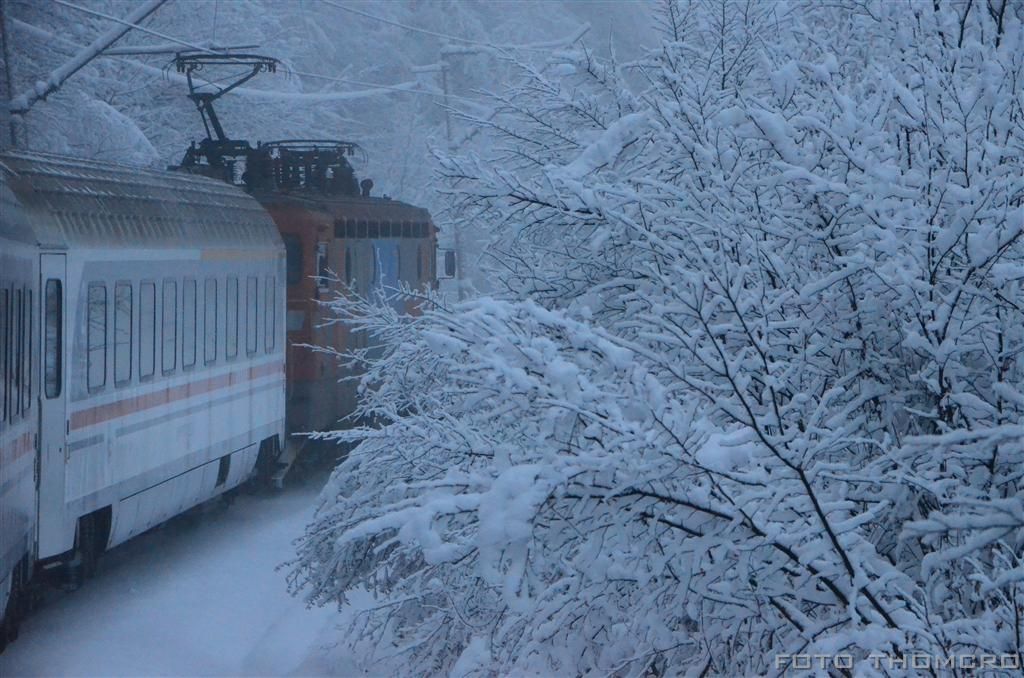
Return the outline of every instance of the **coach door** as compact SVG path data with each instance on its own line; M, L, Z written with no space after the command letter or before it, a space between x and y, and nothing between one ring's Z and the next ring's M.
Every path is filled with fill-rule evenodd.
M41 288L41 375L40 402L39 557L55 555L69 548L62 536L64 502L66 430L65 366L66 286L65 282L66 258L64 254L42 254L40 262Z

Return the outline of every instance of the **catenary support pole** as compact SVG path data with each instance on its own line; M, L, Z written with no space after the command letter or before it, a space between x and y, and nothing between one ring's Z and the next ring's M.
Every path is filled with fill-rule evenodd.
M441 72L442 86L444 95L445 123L448 154L455 152L452 132L449 95L448 75L449 63L447 56L442 49L441 60ZM465 299L463 268L464 261L461 234L461 225L457 219L452 222L453 232L453 237L456 261L455 273L457 290L457 297L460 302Z

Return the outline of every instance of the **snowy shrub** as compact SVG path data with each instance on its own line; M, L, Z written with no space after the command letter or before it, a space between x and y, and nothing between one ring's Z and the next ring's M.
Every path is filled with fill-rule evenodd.
M843 653L870 668L869 655L1020 654L1024 605L1024 365L1024 5L995 1L935 4L669 2L659 14L664 41L639 63L603 63L585 51L556 53L544 69L519 62L521 81L475 124L492 139L492 155L444 159L452 212L490 228L497 295L452 305L429 297L416 318L401 318L373 301L337 300L338 317L373 334L382 346L367 362L360 413L373 424L330 434L359 444L333 474L316 517L301 542L292 582L318 604L347 601L350 591L367 588L379 603L354 615L346 640L406 660L409 673L504 674L763 674L790 668L777 657Z

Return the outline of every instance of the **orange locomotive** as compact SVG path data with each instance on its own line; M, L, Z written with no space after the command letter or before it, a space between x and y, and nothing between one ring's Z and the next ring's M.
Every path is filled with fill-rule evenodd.
M416 290L437 286L437 230L427 210L371 193L373 181L358 181L348 158L360 150L356 143L330 140L294 140L252 144L228 137L212 105L219 98L260 73L277 71L278 60L256 54L181 52L175 58L176 69L187 77L190 96L202 119L207 138L191 144L176 170L201 174L244 187L270 215L280 231L287 253L287 441L274 478L279 483L307 439L297 434L334 428L355 409L356 384L342 369L336 356L309 348L314 345L336 351L366 347L367 337L350 334L344 325L331 322L320 303L344 289L363 295L404 287ZM229 69L237 75L227 84L229 78L201 81L201 75L212 69ZM446 278L454 274L454 258L446 252Z
M320 303L347 289L362 294L406 288L417 290L436 286L437 231L427 210L388 198L371 196L372 181L358 183L347 159L358 147L348 142L300 140L262 143L248 155L244 179L248 191L265 208L279 228L287 251L287 381L288 385L287 424L289 447L282 461L288 464L305 439L294 434L333 428L355 409L356 385L342 369L336 356L308 348L316 345L337 350L366 347L366 338L338 323L333 323Z

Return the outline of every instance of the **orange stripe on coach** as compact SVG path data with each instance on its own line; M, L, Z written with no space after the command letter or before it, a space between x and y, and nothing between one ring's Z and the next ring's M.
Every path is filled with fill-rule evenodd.
M0 456L4 463L12 463L24 455L34 450L34 431L28 431L20 436L4 447Z
M144 410L166 405L185 399L250 381L279 372L283 374L283 363L276 362L194 382L166 388L162 390L82 410L72 413L70 428L76 430L126 416Z

